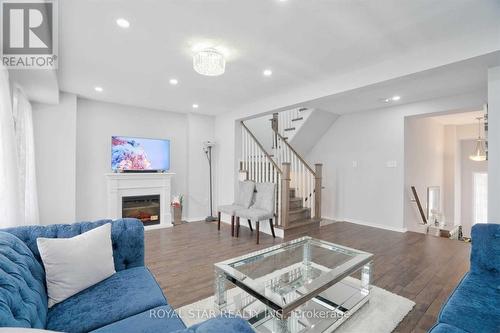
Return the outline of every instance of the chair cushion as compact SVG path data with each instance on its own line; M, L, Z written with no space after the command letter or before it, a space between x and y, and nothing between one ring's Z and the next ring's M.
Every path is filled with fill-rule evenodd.
M255 183L252 181L239 181L238 184L238 190L234 204L238 206L240 206L244 208L249 208L252 203L253 195L254 197Z
M274 183L256 183L256 189L255 202L251 207L269 212L274 212L275 198L275 189L276 187Z
M44 226L26 226L2 229L2 231L8 232L14 235L24 242L29 248L37 260L42 264L36 241L37 237L50 238L69 238L78 235L107 223L112 223L111 235L112 241L114 262L116 271L134 267L140 267L144 266L144 228L143 223L136 219L125 218L127 219L109 220L102 220L94 222L82 222L71 224L59 224Z
M161 289L148 269L144 267L137 267L118 272L107 279L73 296L51 308L48 313L47 329L68 332L87 332L121 320L159 306L168 305Z
M436 325L428 332L431 333L469 333L461 329L451 325L443 323L440 323Z
M237 205L221 205L223 206L218 206L218 211L224 213L231 215L234 215L237 210L241 210L245 209L245 207Z
M274 214L275 213L271 212L260 209L252 208L252 207L248 209L238 210L236 211L235 215L241 217L239 218L244 218L249 219L253 221L259 221L273 218Z
M165 333L184 329L185 325L179 317L171 307L170 305L165 305L148 310L133 316L108 325L91 332L96 333L122 333L126 332L143 333L150 333L161 332Z
M462 329L466 331L478 333L485 332L500 332L500 316L499 312L500 306L500 279L494 275L468 273L457 287L446 303L441 312L439 318L439 322L445 323Z
M37 260L26 244L12 234L0 231L0 327L12 327L45 328L47 316L47 296L45 286L45 274L42 266Z

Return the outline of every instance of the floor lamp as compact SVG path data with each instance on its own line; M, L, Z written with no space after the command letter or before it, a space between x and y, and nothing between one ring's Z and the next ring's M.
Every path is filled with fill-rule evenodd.
M215 145L215 143L210 141L206 141L205 143L204 141L204 151L206 155L208 161L209 167L209 192L210 210L210 214L205 219L206 222L212 222L217 220L213 215L213 208L212 187L212 149Z

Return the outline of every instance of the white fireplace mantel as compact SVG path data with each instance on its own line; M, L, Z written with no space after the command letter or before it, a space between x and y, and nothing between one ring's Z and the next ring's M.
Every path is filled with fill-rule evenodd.
M174 173L107 173L105 176L107 183L107 209L108 217L112 219L122 218L122 197L148 195L160 195L160 224L144 227L150 229L172 226L171 221L170 205L171 197L171 179Z

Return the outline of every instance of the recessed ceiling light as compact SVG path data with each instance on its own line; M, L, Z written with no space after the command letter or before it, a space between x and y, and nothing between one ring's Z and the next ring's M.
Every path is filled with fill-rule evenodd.
M388 98L384 98L380 99L381 102L388 103L399 101L401 98L400 96L396 95L393 96Z
M263 75L268 77L272 75L272 73L273 73L271 69L266 69L263 71Z
M103 88L101 86L97 86L93 88L95 89L94 90L97 92L103 92Z
M130 27L130 22L127 20L123 18L118 18L116 21L116 23L119 27L124 28L125 28L125 29Z
M199 106L198 104L194 104L193 103L192 108L196 109L200 107Z
M172 85L176 85L178 84L178 80L174 78L173 78L169 80L169 83Z

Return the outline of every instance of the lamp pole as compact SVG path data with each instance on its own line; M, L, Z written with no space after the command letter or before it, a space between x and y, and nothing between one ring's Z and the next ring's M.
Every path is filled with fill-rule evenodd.
M213 215L213 208L212 187L212 146L213 145L209 144L205 146L205 154L206 154L209 166L209 191L210 211L210 215L205 218L206 223L207 222L212 222L217 220Z

